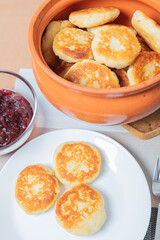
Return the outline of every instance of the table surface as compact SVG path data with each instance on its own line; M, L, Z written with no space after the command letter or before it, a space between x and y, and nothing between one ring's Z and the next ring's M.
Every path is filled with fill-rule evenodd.
M31 55L29 50L28 41L28 29L31 18L37 8L44 0L1 0L0 3L0 53L0 68L14 71L18 73L20 68L31 68ZM151 190L151 182L154 165L157 158L160 154L160 136L157 136L152 139L147 140L143 140L139 139L128 132L121 133L117 134L116 132L107 131L103 132L114 139L126 147L137 160L143 170ZM29 140L39 135L50 131L55 129L45 128L35 128ZM0 157L0 170L1 170L10 157L13 153ZM158 206L154 197L151 192L152 198L152 207ZM0 81L0 88L2 83Z
M20 67L31 68L31 55L29 50L28 41L28 31L30 20L36 10L40 4L41 4L45 1L41 0L5 0L1 0L0 3L0 41L0 68L14 71L18 72Z

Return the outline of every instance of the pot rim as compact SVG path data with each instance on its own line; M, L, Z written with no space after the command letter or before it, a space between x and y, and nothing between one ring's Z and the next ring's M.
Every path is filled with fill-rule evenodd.
M29 47L32 54L33 61L35 61L40 67L44 72L47 75L53 80L67 88L75 92L80 92L85 94L94 95L105 95L112 98L127 96L132 95L143 92L147 90L155 87L160 84L160 73L159 73L150 79L147 80L137 84L130 86L123 87L117 88L112 88L108 89L108 88L104 89L96 88L92 88L84 86L79 85L75 83L70 82L64 79L53 72L46 63L43 57L43 62L41 57L38 53L36 49L35 43L33 38L34 34L35 27L37 19L41 18L43 12L45 8L52 0L45 0L39 7L34 14L30 22L28 34L28 37Z

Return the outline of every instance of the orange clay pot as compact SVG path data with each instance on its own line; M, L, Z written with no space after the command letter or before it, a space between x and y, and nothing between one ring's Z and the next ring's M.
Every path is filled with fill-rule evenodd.
M44 2L35 13L31 21L29 29L29 44L33 61L33 69L36 80L41 90L48 100L58 109L68 115L88 122L110 125L123 124L137 120L150 114L159 108L160 104L160 74L146 81L136 85L114 89L98 89L81 86L70 82L56 75L47 65L42 55L41 48L41 40L43 32L47 25L52 19L57 20L67 19L71 11L81 9L92 7L107 6L114 6L120 9L121 13L117 20L115 22L129 26L131 26L131 19L135 10L141 10L156 21L160 23L160 1L146 0L122 0L124 1L116 0L94 0L87 1L83 0L50 0Z

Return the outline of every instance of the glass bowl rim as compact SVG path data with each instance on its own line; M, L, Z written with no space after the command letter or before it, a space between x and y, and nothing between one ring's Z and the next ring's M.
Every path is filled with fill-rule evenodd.
M37 110L38 104L37 97L35 91L30 83L23 77L21 75L9 70L4 70L0 69L0 73L5 73L16 77L21 80L21 81L27 85L31 92L34 100L34 105L33 114L31 120L29 124L23 133L18 136L14 141L5 146L0 148L0 152L9 148L18 142L28 131L34 123L37 116ZM15 149L13 151L17 149L15 147ZM9 150L8 154L10 152ZM21 144L22 145L24 142ZM8 90L10 90L9 88ZM23 98L23 95L22 96Z

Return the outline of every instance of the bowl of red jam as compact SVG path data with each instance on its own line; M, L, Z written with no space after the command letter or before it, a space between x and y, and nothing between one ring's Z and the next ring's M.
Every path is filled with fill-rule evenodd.
M28 81L18 74L10 71L0 70L0 155L6 154L15 150L25 143L31 134L35 126L37 115L37 100L36 95L34 90Z

